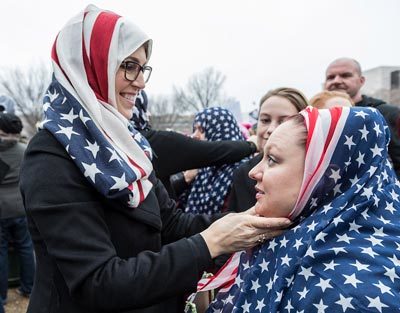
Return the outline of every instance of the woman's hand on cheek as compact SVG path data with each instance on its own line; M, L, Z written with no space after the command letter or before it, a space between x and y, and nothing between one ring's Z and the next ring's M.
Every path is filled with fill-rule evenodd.
M253 247L258 244L260 244L260 239L265 240L275 237L283 233L286 228L292 223L288 218L269 218L257 216L255 214L253 208L243 213L235 213L229 214L220 219L215 222L208 228L201 233L209 249L212 259L222 254L235 252Z

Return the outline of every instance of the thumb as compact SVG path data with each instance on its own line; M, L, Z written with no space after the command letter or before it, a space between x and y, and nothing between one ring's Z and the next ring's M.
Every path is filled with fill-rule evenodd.
M252 207L245 211L243 213L251 215L257 215L255 210L255 206Z

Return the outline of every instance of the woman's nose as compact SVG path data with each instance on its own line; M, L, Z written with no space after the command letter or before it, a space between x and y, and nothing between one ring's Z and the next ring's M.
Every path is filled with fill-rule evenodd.
M192 138L196 139L200 139L200 134L201 134L199 130L197 129L193 132L192 137Z
M267 132L268 134L272 134L275 129L276 129L277 125L277 123L273 122L272 121L268 127Z
M138 88L143 89L145 88L145 84L143 72L141 71L140 71L138 76L137 76L136 80L131 83L136 86Z
M255 180L259 180L260 176L260 174L262 174L260 170L261 169L260 167L260 163L262 162L259 163L249 171L249 174L248 174L251 179Z

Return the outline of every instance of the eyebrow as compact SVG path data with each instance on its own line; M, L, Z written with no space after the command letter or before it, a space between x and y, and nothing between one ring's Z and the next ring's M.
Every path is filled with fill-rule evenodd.
M279 120L281 118L286 118L291 116L290 114L288 115L280 115L278 116ZM267 113L260 113L260 117L262 116L266 116L271 117L271 115Z
M273 150L274 148L279 152L283 150L279 148L275 143L269 144L268 143L267 141L267 145L265 147L265 152L270 152L272 148Z
M123 60L125 61L123 62L129 61L133 61L142 65L146 65L145 64L147 63L147 60L142 64L141 63L139 59L131 56L129 56Z

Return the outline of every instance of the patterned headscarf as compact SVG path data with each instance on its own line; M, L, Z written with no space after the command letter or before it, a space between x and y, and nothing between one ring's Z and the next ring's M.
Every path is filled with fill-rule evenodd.
M148 179L152 170L151 157L151 150L147 142L117 110L115 87L115 77L122 61L145 43L148 60L151 54L151 41L144 32L132 23L112 12L99 9L90 4L85 10L70 20L59 33L53 46L52 57L54 73L52 82L44 98L45 119L41 126L50 131L63 146L87 179L92 183L99 192L108 198L118 198L130 207L137 207L146 197L152 186Z
M299 224L282 235L250 251L235 254L226 268L231 267L231 282L218 284L224 287L210 307L207 312L378 312L387 313L400 312L400 185L388 159L387 147L390 139L389 130L381 114L373 108L343 108L324 110L309 108L302 112L308 129L308 137L306 150L305 179L298 203L304 203Z
M135 102L135 106L133 109L133 114L131 119L133 127L138 131L151 129L151 126L149 122L149 118L147 110L148 108L148 99L147 95L144 90L141 90Z
M232 181L233 171L238 167L241 162L235 162L237 163L208 167L200 169L196 177L189 194L185 211L198 214L205 213L210 214L220 212L223 206L227 194ZM194 125L200 125L204 131L206 140L211 141L234 140L244 140L236 120L229 110L219 107L211 107L197 113L195 117Z

